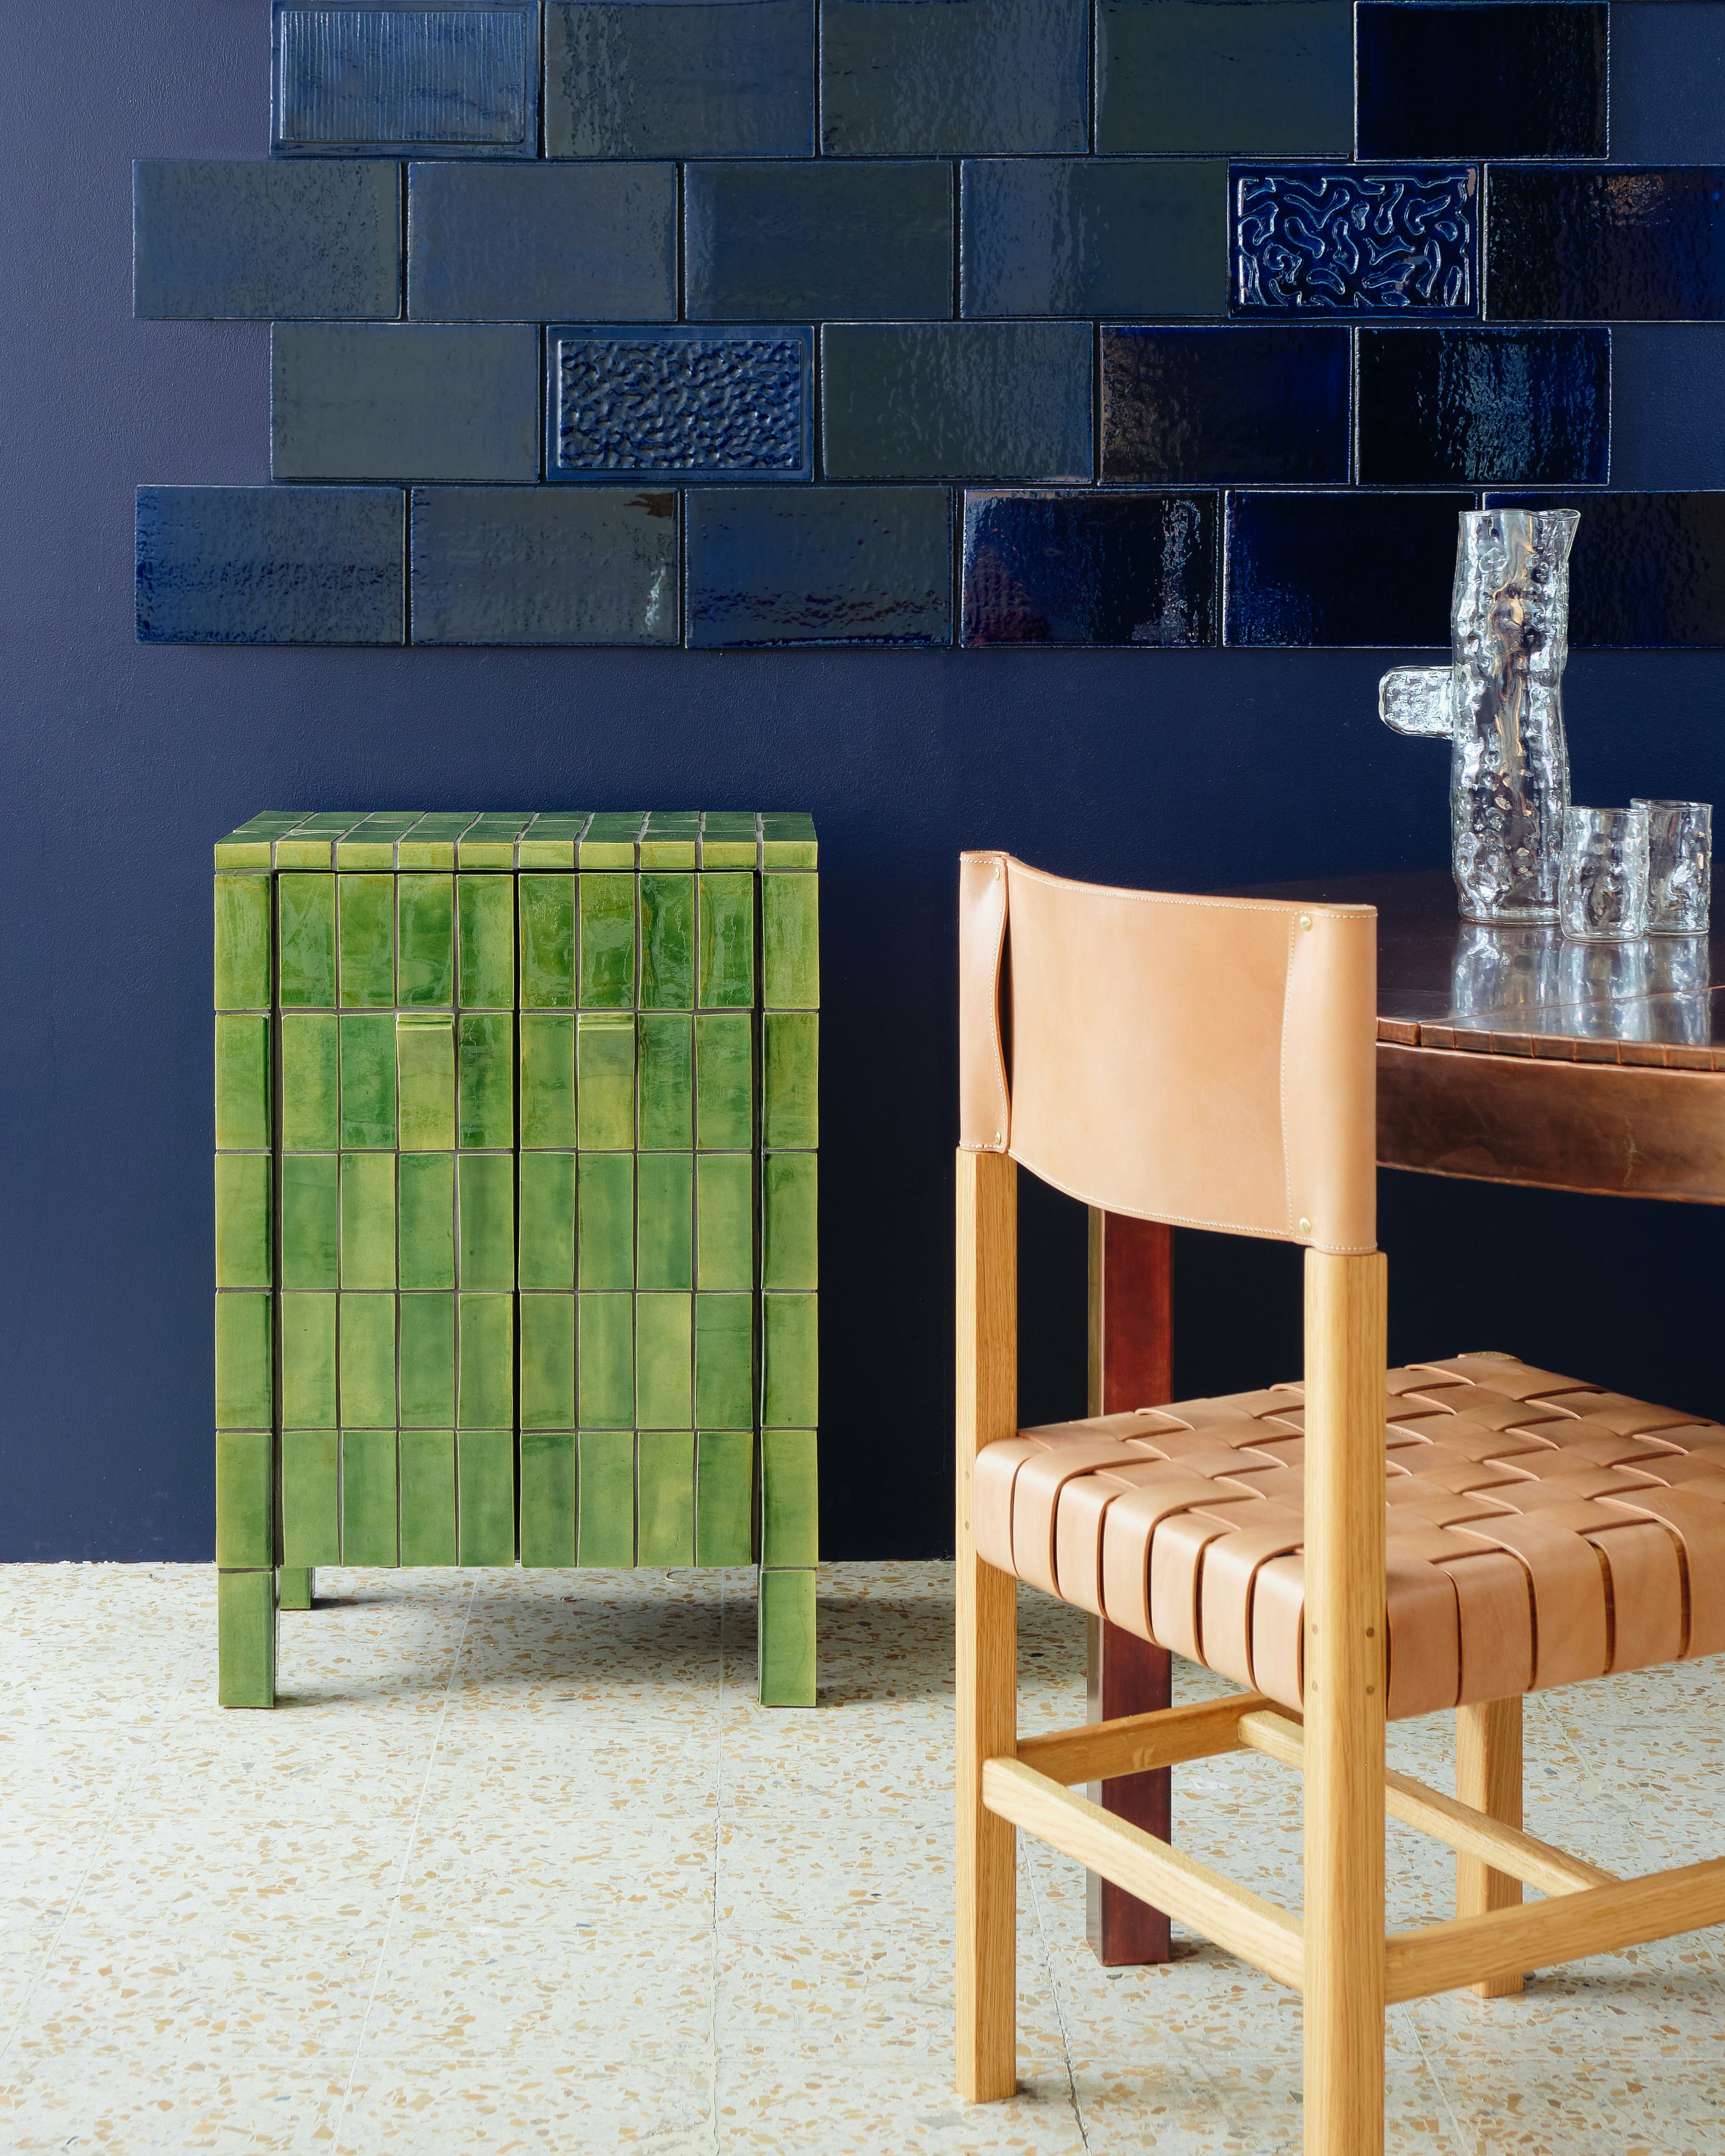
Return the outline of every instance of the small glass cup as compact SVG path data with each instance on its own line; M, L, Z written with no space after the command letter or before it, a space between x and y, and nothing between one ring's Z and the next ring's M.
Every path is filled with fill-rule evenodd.
M1711 803L1637 798L1631 804L1646 812L1650 834L1648 933L1677 936L1706 935L1709 923L1711 870Z
M1563 937L1577 942L1619 942L1640 937L1647 927L1649 866L1649 819L1643 807L1607 808L1571 807L1565 811L1559 881L1559 921Z

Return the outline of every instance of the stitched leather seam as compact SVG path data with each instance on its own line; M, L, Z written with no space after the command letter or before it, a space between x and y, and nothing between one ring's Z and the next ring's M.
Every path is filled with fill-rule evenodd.
M1217 896L1158 893L1085 883L1034 869L1009 855L1003 856L1016 872L1044 885L1080 890L1093 895L1152 905L1282 914L1296 916L1302 911L1350 917L1369 916L1375 910L1369 907L1273 901L1256 901Z

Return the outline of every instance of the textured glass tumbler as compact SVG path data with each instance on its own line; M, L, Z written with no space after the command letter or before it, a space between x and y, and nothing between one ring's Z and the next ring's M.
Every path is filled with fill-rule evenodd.
M1559 885L1559 915L1562 936L1571 940L1613 942L1640 937L1648 927L1649 823L1645 809L1633 806L1608 808L1569 807L1564 813Z
M1645 812L1649 824L1649 868L1648 932L1678 936L1704 935L1708 930L1711 888L1711 803L1645 799L1637 798L1631 805Z

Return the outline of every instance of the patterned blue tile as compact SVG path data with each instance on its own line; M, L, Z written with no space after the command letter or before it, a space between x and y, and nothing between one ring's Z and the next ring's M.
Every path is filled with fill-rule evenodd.
M812 474L811 369L812 333L807 327L757 325L732 328L678 326L651 331L621 326L588 329L555 325L547 332L546 475L557 480L671 480L709 475L758 480L807 480Z
M539 335L533 325L359 325L282 323L272 330L271 470L276 480L334 478L528 482L539 476Z
M800 164L742 162L689 165L685 171L685 275L687 314L691 320L949 317L952 311L952 178L950 165L933 162L822 161Z
M1700 321L1725 319L1725 167L1623 170L1526 166L1492 167L1488 174L1486 206L1487 312L1499 320Z
M1399 329L1359 333L1358 404L1358 478L1369 485L1604 483L1610 475L1611 332L1601 327L1524 329Z
M969 160L963 165L961 187L961 295L964 316L1220 316L1227 311L1227 167L1219 162L1047 159Z
M677 506L674 494L627 489L453 487L414 489L410 508L411 640L417 644L664 644L677 640Z
M1346 484L1349 477L1350 337L1346 327L1291 326L1181 329L1132 325L1104 326L1101 335L1101 475L1105 482Z
M822 144L827 153L843 156L957 157L1084 151L1088 146L1089 20L1086 0L822 0L820 26Z
M1607 149L1608 7L1600 0L1476 0L1464 8L1418 0L1363 0L1358 11L1358 155L1369 158L1604 157Z
M968 646L997 644L1193 647L1215 644L1218 506L1214 495L1010 493L972 492L964 503L963 643Z
M555 0L547 8L545 37L546 153L552 157L807 157L814 152L814 0Z
M1232 307L1241 313L1266 310L1470 316L1478 312L1477 175L1474 168L1306 167L1233 167L1230 174Z
M1574 506L1581 515L1571 557L1570 641L1579 647L1718 648L1725 645L1725 492L1561 495L1487 494L1485 506Z
M669 320L676 313L676 175L672 164L414 164L408 167L408 312L427 322L561 318Z
M1627 490L1725 489L1725 429L1719 425L1720 384L1725 382L1725 324L1672 324L1619 325L1611 331L1613 381L1612 475L1616 485Z
M146 486L138 489L136 504L136 635L141 643L399 644L403 636L403 496L394 488Z
M1349 157L1353 150L1354 71L1353 11L1348 0L1254 0L1245 6L1226 0L1099 0L1096 13L1097 150L1106 153Z
M134 315L144 318L397 317L401 303L399 168L393 164L324 162L296 166L262 162L143 160L134 163Z
M1290 493L1231 493L1227 496L1224 640L1229 646L1437 647L1447 645L1460 514L1476 506L1471 494Z
M445 0L435 9L369 0L369 4L305 8L275 0L274 9L274 155L374 155L411 151L448 157L536 157L538 148L539 20L537 5L506 4L506 0Z
M1612 155L1620 161L1659 165L1725 163L1725 4L1703 0L1701 5L1625 5L1614 8L1611 36L1609 104Z
M951 641L952 535L950 497L942 488L821 488L789 491L694 489L685 497L687 526L686 642L693 648L727 648L791 644L945 645Z
M963 478L1082 480L1092 476L1092 331L1086 323L1037 321L896 325L828 325L822 331L823 466L828 478L901 480Z

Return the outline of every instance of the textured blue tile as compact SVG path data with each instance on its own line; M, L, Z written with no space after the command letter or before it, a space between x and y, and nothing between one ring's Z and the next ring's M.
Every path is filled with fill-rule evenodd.
M408 312L427 322L563 318L669 320L676 313L676 175L671 164L414 164L408 167Z
M823 162L690 165L685 173L685 275L687 314L691 320L949 317L952 311L952 176L949 164L930 162Z
M536 5L503 5L503 0L445 0L436 8L388 4L303 8L277 2L274 8L274 152L279 155L370 155L415 151L446 156L536 157L538 147L539 17Z
M1605 328L1448 329L1363 331L1358 340L1358 434L1360 481L1396 485L1604 483L1610 475L1611 336Z
M814 0L555 0L547 9L545 38L546 152L552 157L809 157L814 151Z
M969 160L961 168L961 295L965 316L1223 315L1227 305L1227 167L1219 162L1050 159Z
M1369 158L1604 157L1607 149L1608 5L1595 0L1477 0L1465 7L1413 0L1363 0L1358 11L1358 154Z
M1611 153L1618 161L1664 164L1725 162L1725 5L1719 0L1686 0L1684 4L1626 4L1613 8L1610 63Z
M1612 475L1616 485L1625 489L1725 489L1725 429L1719 424L1720 384L1725 382L1725 324L1661 324L1620 325L1612 329L1613 401Z
M1569 634L1573 646L1714 649L1725 645L1725 491L1563 495L1487 494L1485 506L1574 506L1581 513L1571 561Z
M403 496L397 489L146 486L138 489L136 507L136 634L141 643L398 644L403 635Z
M417 644L656 644L676 641L676 504L674 494L626 489L454 487L413 490L410 511L411 640Z
M324 162L299 166L266 162L142 160L134 164L134 315L144 318L397 317L401 303L399 168L393 164Z
M1499 319L1669 321L1725 319L1725 167L1620 170L1525 166L1492 167L1488 174L1486 209L1487 312Z
M822 331L823 469L829 479L948 479L1089 480L1093 468L1091 405L1092 332L1085 323L1037 321L899 325L828 325Z
M686 642L694 648L834 644L940 646L951 641L952 533L950 499L943 488L821 488L785 491L694 489L685 497L687 526Z
M1099 0L1096 13L1097 150L1107 153L1350 156L1353 149L1354 75L1353 9L1347 0Z
M1214 495L1010 493L973 492L965 496L963 639L964 645L1019 644L1190 647L1214 645L1216 634L1217 503Z
M539 336L532 325L400 325L278 324L272 331L272 472L276 480L331 478L526 482L538 477Z
M1108 325L1101 331L1101 475L1104 481L1345 484L1349 478L1350 336L1347 328L1313 326L1170 328Z
M1272 169L1235 166L1230 174L1232 306L1243 313L1264 310L1471 316L1479 308L1477 176L1473 167L1378 169L1298 167Z
M807 327L755 325L738 328L675 326L656 331L555 326L547 331L546 475L559 480L691 478L706 475L763 480L808 479L812 470L811 368L812 333Z
M820 27L822 142L826 152L843 156L964 157L1086 151L1088 146L1089 22L1086 0L822 0Z
M1476 506L1471 494L1231 493L1227 496L1224 641L1230 646L1438 647L1447 645L1460 514Z

